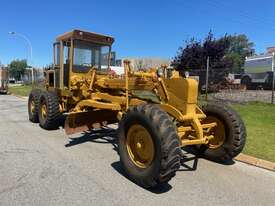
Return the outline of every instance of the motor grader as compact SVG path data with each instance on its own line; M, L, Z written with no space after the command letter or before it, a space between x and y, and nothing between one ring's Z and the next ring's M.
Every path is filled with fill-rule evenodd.
M178 75L167 75L167 72L142 71L134 71L129 61L124 60L124 75L117 75L110 70L111 54L111 47L114 41L113 37L79 30L74 30L57 37L56 41L53 45L53 66L45 72L46 82L44 91L33 89L29 96L28 105L29 118L31 122L39 123L41 127L48 130L55 129L60 126L59 121L61 115L67 115L64 128L67 134L71 134L84 131L114 123L118 123L117 140L120 160L125 171L129 178L143 187L150 188L167 182L173 177L180 166L181 148L190 145L198 149L206 158L220 162L229 161L241 152L245 144L246 134L244 123L234 110L220 103L208 103L200 108L197 101L198 91L198 84L196 80L187 77L183 78ZM148 93L150 94L154 98L148 98Z

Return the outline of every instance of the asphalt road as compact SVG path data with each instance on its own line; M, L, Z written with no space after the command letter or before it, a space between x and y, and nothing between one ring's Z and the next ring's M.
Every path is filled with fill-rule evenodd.
M27 101L13 96L0 95L0 206L14 205L39 206L100 205L149 205L239 205L275 205L275 173L238 162L231 165L224 165L218 164L186 154L189 158L184 158L182 167L173 180L165 187L150 191L142 188L133 183L125 177L119 163L119 158L116 151L116 146L113 141L114 132L109 130L99 131L95 134L77 135L67 137L62 129L53 131L45 131L35 124L29 122L27 116Z

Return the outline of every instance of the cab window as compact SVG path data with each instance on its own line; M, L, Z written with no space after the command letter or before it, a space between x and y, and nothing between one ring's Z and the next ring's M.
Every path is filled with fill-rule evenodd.
M75 40L74 43L73 62L73 72L87 72L92 68L94 68L98 70L101 70L102 62L102 51L106 51L105 47L109 47L107 46L103 46L98 44L85 42L79 40Z

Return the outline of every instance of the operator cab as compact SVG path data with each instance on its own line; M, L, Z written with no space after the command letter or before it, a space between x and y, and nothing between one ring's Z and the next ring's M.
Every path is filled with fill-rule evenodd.
M46 76L49 88L50 87L61 89L70 89L70 77L75 74L84 75L92 69L96 69L97 71L106 72L110 68L111 50L112 43L114 42L114 38L109 36L94 33L85 31L78 30L74 30L57 37L56 41L53 45L53 50L54 70L47 72Z

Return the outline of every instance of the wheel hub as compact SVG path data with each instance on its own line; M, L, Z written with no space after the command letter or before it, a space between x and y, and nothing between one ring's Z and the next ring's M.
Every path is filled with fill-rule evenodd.
M44 103L41 108L42 117L45 119L47 116L47 107L45 103Z
M217 126L211 129L210 132L214 137L215 138L210 139L208 145L208 146L210 149L214 149L218 148L224 144L226 137L225 127L222 121L215 117L211 116L207 116L207 117L204 121L204 123L209 123L216 122L217 124Z
M151 136L147 130L147 129L140 125L136 124L130 127L128 131L127 136L126 144L128 153L131 160L135 165L141 168L147 168L152 162L154 158L154 155L155 151L153 141Z
M30 107L30 108L32 115L35 111L35 105L34 100L31 100Z

